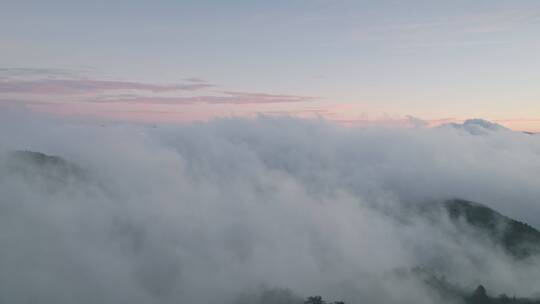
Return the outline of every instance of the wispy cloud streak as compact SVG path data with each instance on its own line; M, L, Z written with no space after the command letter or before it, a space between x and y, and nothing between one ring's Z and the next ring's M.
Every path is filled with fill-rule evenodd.
M213 85L205 83L197 83L166 85L160 85L144 83L117 81L95 80L15 80L9 80L5 81L0 81L0 93L14 93L37 94L81 94L94 93L106 91L131 90L154 92L155 93L162 92L177 91L181 90L186 91L193 91L212 87Z
M89 102L104 103L116 103L139 104L167 104L171 105L192 104L251 104L274 103L294 103L316 101L319 97L277 94L255 93L230 91L218 92L225 95L208 95L200 96L178 97L135 97L107 98L97 99Z

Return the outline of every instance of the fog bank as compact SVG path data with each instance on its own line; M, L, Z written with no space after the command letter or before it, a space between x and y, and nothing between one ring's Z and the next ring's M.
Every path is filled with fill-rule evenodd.
M529 296L539 291L540 275L537 260L517 261L488 241L478 241L475 232L454 226L442 215L435 222L418 214L410 206L438 203L449 198L461 198L479 202L530 225L540 228L540 136L520 133L480 120L434 128L347 128L325 121L260 116L254 119L224 119L198 124L153 126L66 121L11 111L0 115L0 303L239 303L249 295L276 288L290 289L291 297L318 295L351 303L440 303L454 299L443 299L415 277L398 273L420 266L439 271L461 288L472 289L482 282L491 292ZM12 151L36 151L61 157L69 168L40 165L13 157Z

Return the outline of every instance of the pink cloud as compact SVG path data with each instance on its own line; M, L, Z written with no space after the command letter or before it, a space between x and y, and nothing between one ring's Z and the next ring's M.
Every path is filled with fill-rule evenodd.
M7 76L0 79L0 97L6 97L12 100L19 95L24 95L25 99L39 102L50 103L66 102L64 95L69 96L69 103L86 102L84 103L118 104L178 105L197 104L267 104L308 102L318 99L317 97L279 94L256 93L239 91L223 91L201 94L194 96L181 96L178 91L201 91L215 86L199 78L185 78L181 84L163 85L140 82L100 80L72 77L66 72L47 69L0 69L0 76Z
M208 82L203 79L194 77L190 77L192 78L184 78L183 80L187 82L198 83L206 83Z
M103 99L97 99L90 102L103 103L116 103L139 104L167 104L171 105L180 104L241 104L288 103L309 102L319 99L319 97L291 95L275 94L255 93L241 92L225 91L223 96L210 95L204 96L176 97L145 97L141 96L127 97L123 97L119 98L115 97Z
M206 83L194 83L167 85L162 85L134 82L117 81L95 80L61 79L45 79L43 80L4 80L0 81L0 93L47 94L54 95L77 94L82 94L95 93L107 91L129 90L146 91L156 93L174 91L194 91L213 87L213 85Z

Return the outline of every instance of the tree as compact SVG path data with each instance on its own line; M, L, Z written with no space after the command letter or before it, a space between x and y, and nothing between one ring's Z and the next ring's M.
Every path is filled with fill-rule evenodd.
M322 300L322 297L320 296L311 296L313 297L308 297L304 304L326 304L326 302Z
M487 295L486 289L481 285L479 285L473 293L471 297L469 302L472 304L486 304L490 303L490 300L488 296Z

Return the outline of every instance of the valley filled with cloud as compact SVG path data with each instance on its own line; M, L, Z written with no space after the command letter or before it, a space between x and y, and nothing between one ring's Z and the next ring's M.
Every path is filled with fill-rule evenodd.
M502 244L485 230L504 231L507 219L482 224L446 211L445 203L459 198L476 203L526 225L519 229L540 228L540 136L515 131L480 119L428 128L419 123L416 128L364 127L344 127L322 119L303 119L284 117L229 118L197 123L149 125L124 123L104 124L57 118L13 109L0 114L0 303L303 303L300 299L316 295L349 303L460 303L459 293L471 293L481 283L491 296L505 295L532 298L539 296L540 258L533 244Z

